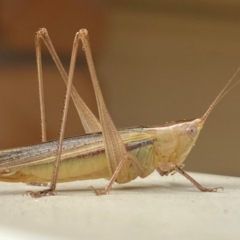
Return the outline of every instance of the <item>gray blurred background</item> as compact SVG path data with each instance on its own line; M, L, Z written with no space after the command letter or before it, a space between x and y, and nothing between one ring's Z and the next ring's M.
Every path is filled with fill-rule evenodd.
M74 33L83 27L89 30L91 44L98 75L108 108L114 121L119 128L141 125L154 125L164 123L168 121L201 117L224 85L240 65L240 2L232 0L207 1L203 0L192 1L188 0L154 1L139 0L117 1L79 0L61 1L32 1L22 0L14 1L0 0L0 139L1 149L41 143L40 121L34 36L39 27L46 27L60 57L68 69ZM240 85L228 94L212 113L207 122L195 147L186 161L186 170L217 174L240 176L240 113ZM65 87L48 53L43 46L45 91L47 118L48 140L58 139L59 128L62 111ZM83 53L79 51L74 84L96 114L96 105ZM84 133L72 103L67 124L66 138Z

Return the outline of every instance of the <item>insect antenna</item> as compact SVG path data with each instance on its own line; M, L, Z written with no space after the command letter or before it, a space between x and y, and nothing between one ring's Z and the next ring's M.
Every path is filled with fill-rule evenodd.
M201 119L203 123L205 122L207 118L210 114L214 108L227 93L231 90L237 85L240 83L240 79L238 79L234 84L233 81L237 75L240 71L240 66L233 75L228 81L226 84L217 96L213 102L209 107L208 109L202 117ZM233 83L232 85L230 84Z

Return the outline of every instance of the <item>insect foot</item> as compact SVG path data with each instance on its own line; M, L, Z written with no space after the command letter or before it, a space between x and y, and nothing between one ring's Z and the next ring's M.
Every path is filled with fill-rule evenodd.
M51 196L56 195L56 192L51 189L44 189L46 190L39 191L33 192L35 191L26 191L25 194L28 195L29 195L34 198L39 198L45 196Z
M199 189L200 191L205 192L217 192L220 188L223 192L224 188L222 187L209 188L201 187L203 188Z
M109 194L107 193L110 191L104 190L106 189L102 190L98 190L91 186L88 188L98 196L103 195Z

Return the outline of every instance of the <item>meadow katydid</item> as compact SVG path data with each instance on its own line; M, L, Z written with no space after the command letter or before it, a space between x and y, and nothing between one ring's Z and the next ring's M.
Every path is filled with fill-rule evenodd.
M38 197L56 194L56 183L90 179L105 178L111 179L108 184L103 190L97 190L92 187L89 188L98 195L107 194L110 190L114 182L121 183L126 183L138 177L147 177L156 169L161 176L176 172L181 174L191 181L200 191L209 192L214 192L222 187L208 188L202 186L192 178L183 170L184 162L188 154L194 145L207 118L213 109L228 91L239 83L239 81L232 83L240 69L240 67L228 82L210 106L202 117L192 120L176 121L158 126L148 127L137 127L117 130L109 114L102 95L95 70L88 38L88 33L85 28L76 33L73 45L72 54L68 76L65 71L48 35L47 30L43 28L36 33L36 46L41 114L42 138L43 143L37 145L0 151L0 181L13 182L32 182L41 183L50 182L50 188L37 192L27 191L33 197ZM46 142L46 131L43 87L41 53L41 39L45 43L61 75L67 86L61 127L59 141ZM99 119L97 119L81 98L72 84L73 77L77 53L80 41L82 42L86 57L96 97L99 114ZM64 139L64 134L70 97L72 98L87 135Z

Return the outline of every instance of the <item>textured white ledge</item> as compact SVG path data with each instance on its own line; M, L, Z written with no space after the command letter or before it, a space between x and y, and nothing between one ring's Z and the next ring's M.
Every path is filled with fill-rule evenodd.
M23 184L16 184L0 183L0 239L120 239L214 239L240 239L240 178L192 173L191 174L195 179L205 186L223 186L225 190L214 193L201 193L186 179L178 174L167 177L161 177L156 173L145 179L138 179L125 185L114 185L114 189L107 196L96 197L91 191L87 190L87 186L104 187L107 180L86 181L63 184L58 185L59 192L57 196L38 199L33 199L27 196L21 196L24 191L32 189L40 189L37 187L27 186Z

